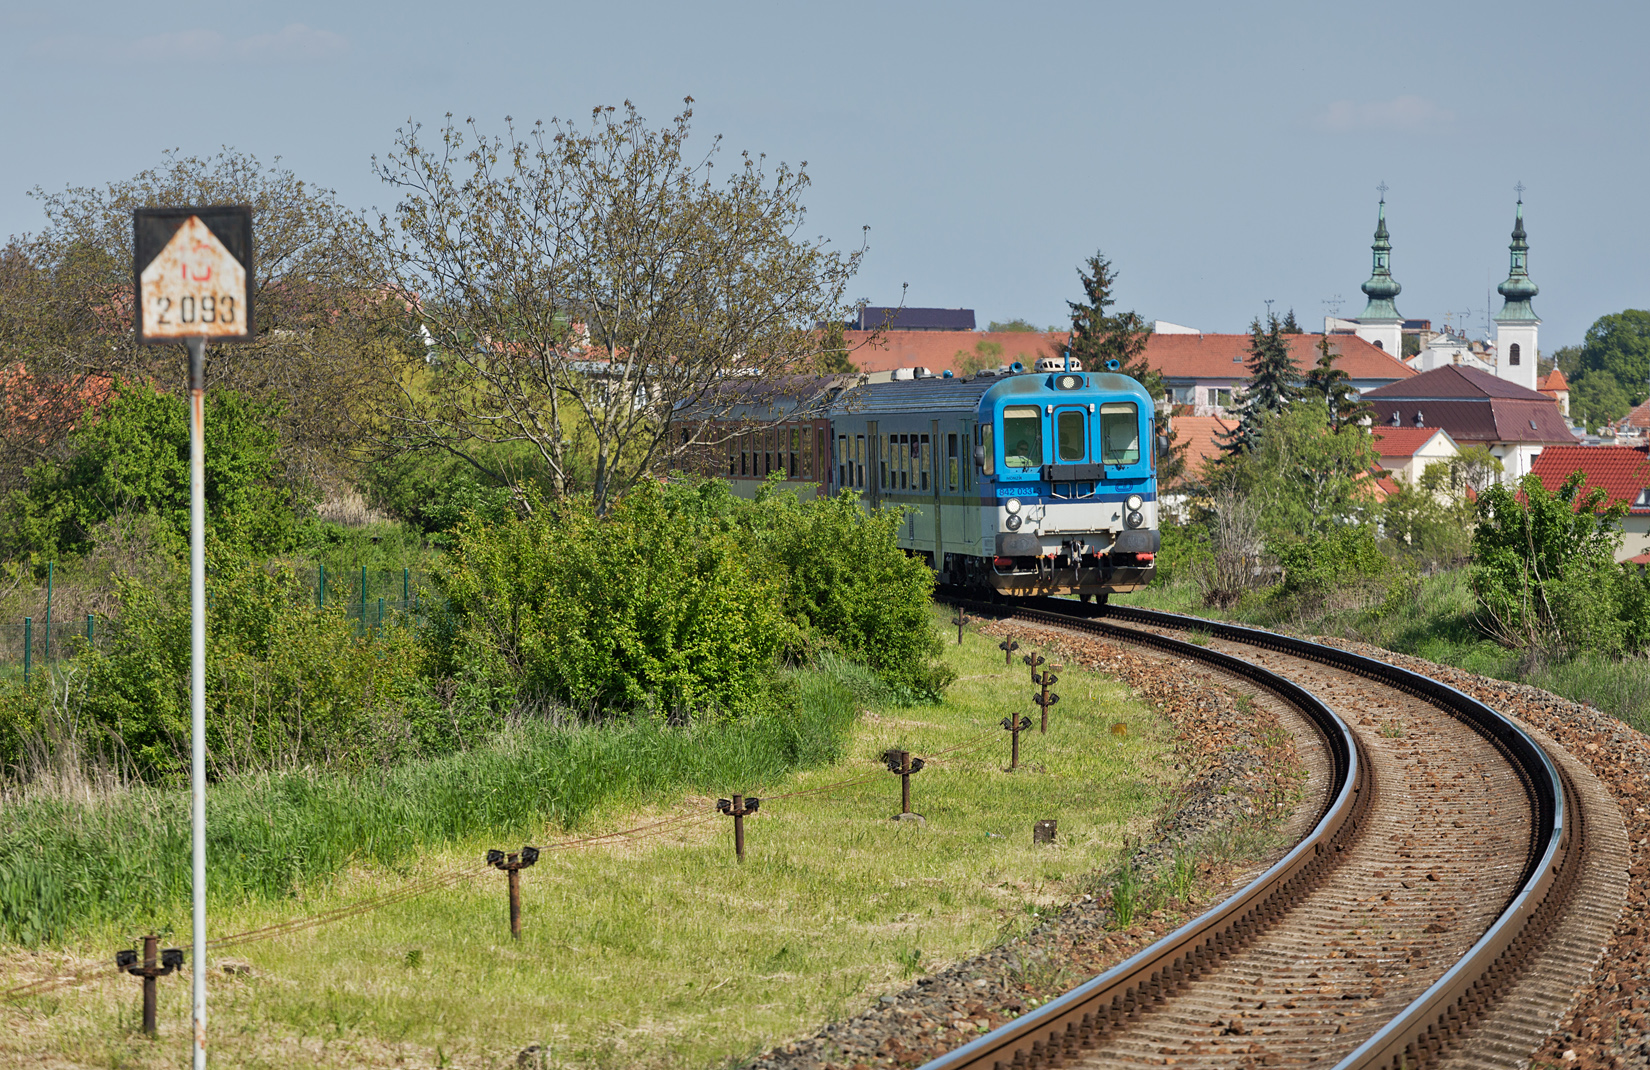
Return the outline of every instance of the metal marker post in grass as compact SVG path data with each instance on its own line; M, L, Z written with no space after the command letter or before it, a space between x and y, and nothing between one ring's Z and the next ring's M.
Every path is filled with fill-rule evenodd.
M760 798L735 794L731 800L723 798L717 800L718 811L733 818L734 826L736 858L741 864L744 860L744 817L754 814L759 810Z
M884 752L883 759L890 772L900 775L901 785L902 809L900 815L896 815L896 820L912 814L910 786L910 777L924 768L925 760L921 758L912 758L909 751L890 749Z
M205 820L205 652L204 527L205 456L204 447L204 362L206 341L233 342L253 341L253 254L252 209L247 206L136 208L133 219L134 241L135 333L139 345L184 344L187 350L191 421L190 575L191 579L191 697L193 1068L203 1070L206 1064L205 957L206 953Z
M1050 688L1059 678L1054 672L1045 670L1040 672L1034 669L1032 673L1032 683L1041 685L1041 693L1033 696L1032 701L1041 707L1042 711L1041 722L1041 732L1046 734L1048 726L1048 713L1049 707L1058 702L1059 698L1058 694L1051 692Z
M1013 652L1019 648L1019 644L1011 637L1007 637L999 644L999 649L1003 650L1005 654L1005 668L1010 668L1012 664L1012 660Z
M519 940L521 935L520 914L520 870L533 866L539 858L540 851L536 846L523 846L522 852L508 854L498 849L488 850L486 857L487 864L507 873L510 929L513 939Z

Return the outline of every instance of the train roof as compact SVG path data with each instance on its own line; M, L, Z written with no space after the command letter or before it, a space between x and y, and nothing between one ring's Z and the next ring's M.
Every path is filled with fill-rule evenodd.
M965 379L941 377L862 384L842 391L828 406L829 415L836 416L900 413L975 411L989 395L992 399L1025 395L1070 397L1072 392L1056 390L1050 384L1053 373L1026 373L1001 376L976 376ZM1150 399L1143 387L1131 377L1110 373L1086 373L1090 383L1080 392L1084 394L1130 394L1150 405Z

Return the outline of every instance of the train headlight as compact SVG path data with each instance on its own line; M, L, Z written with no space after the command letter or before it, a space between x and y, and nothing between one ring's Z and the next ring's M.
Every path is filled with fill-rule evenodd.
M1139 528L1144 522L1143 514L1138 511L1130 511L1125 518L1126 524L1129 528Z
M1132 494L1126 500L1126 507L1131 512L1140 510L1143 504L1143 498L1137 494Z
M1009 515L1005 521L1005 525L1009 531L1017 531L1022 525L1022 518L1017 515Z
M1055 384L1057 389L1068 390L1078 389L1082 384L1081 378L1077 376L1067 374L1058 376Z
M1004 506L1008 513L1013 514L1017 514L1021 510L1022 504L1018 498L1008 498Z

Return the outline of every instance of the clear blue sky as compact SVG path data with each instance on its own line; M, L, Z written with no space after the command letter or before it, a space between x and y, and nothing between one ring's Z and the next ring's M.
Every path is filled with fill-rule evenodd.
M52 3L0 0L0 234L38 229L42 218L27 190L111 181L155 164L166 147L206 153L224 144L284 163L358 208L390 201L368 168L408 117L436 126L447 111L499 128L503 118L585 117L593 105L632 99L657 123L694 95L698 135L724 134L727 146L809 164L811 224L848 247L870 226L870 250L853 295L891 304L909 282L908 304L974 307L981 318L1062 322L1081 259L1100 247L1122 272L1122 307L1207 330L1241 331L1269 297L1316 325L1335 294L1347 316L1361 311L1378 182L1385 179L1402 313L1436 322L1465 309L1482 325L1488 287L1505 277L1516 181L1523 181L1544 350L1577 340L1599 314L1650 304L1648 6L1642 4L1284 3L869 4L599 3L388 4Z

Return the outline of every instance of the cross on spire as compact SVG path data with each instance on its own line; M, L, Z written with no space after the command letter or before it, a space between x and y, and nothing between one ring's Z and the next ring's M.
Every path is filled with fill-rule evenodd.
M1391 188L1385 183L1383 179L1377 186L1376 188L1381 195L1381 200L1384 204L1384 194Z
M1522 195L1526 188L1521 181L1516 183L1514 189L1518 196L1519 203L1521 203Z

